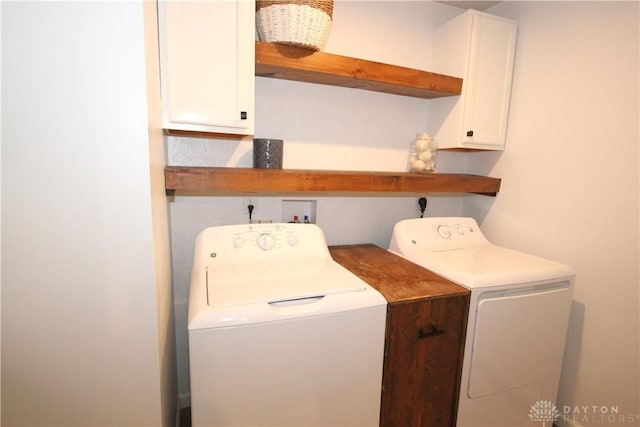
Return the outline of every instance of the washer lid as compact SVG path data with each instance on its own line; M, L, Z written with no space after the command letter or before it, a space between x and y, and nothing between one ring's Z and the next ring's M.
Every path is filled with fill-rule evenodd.
M228 265L221 269L209 266L207 270L207 289L209 306L215 308L257 303L263 302L269 303L321 296L340 293L359 292L366 290L366 284L361 280L332 260L298 260L291 263L254 263L238 265L232 268Z
M489 245L480 247L441 251L419 251L401 254L406 258L446 278L469 288L473 288L508 285L553 280L573 276L574 272L571 268L563 264L495 245Z

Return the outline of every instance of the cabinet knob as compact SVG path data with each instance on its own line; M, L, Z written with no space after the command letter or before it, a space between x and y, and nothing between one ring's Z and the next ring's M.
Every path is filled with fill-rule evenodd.
M246 120L247 118L247 113L246 111L242 111L241 110L240 115L241 120Z
M470 130L466 132L466 136L469 137L473 137L474 133L474 131L472 130Z
M418 337L420 339L444 334L444 329L438 329L436 323L432 322L428 328L426 330L422 328L419 330Z

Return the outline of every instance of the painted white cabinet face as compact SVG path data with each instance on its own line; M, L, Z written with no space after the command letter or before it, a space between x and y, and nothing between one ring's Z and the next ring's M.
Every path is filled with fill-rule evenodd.
M252 135L254 130L255 28L255 2L246 0L228 1L192 1L160 0L158 6L163 114L164 129L221 133L226 134Z
M460 148L498 150L504 150L509 107L517 28L517 22L470 10L437 28L434 35L434 71L463 78L462 94L457 98L434 100L433 105L435 135L439 148Z

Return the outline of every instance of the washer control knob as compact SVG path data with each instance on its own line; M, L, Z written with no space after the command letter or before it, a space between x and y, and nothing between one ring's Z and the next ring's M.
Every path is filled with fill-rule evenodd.
M291 246L296 246L298 243L298 238L294 235L288 235L287 238L287 243Z
M275 239L271 234L267 233L261 233L257 238L257 244L259 248L265 251L272 250L275 246Z
M460 225L456 225L456 230L458 234L463 235L464 235L466 230L465 230L464 226Z
M240 236L238 236L233 238L233 246L235 249L242 248L244 245L244 239Z
M439 225L437 228L437 232L439 236L445 239L449 239L451 236L451 228L447 225Z

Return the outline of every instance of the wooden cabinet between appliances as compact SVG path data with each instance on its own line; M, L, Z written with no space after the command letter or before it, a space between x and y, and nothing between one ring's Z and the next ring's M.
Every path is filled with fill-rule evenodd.
M434 34L433 67L435 71L463 78L462 93L458 99L435 100L432 103L433 120L436 128L435 135L440 149L450 148L497 150L504 150L514 61L517 26L516 22L473 10L469 10L436 29Z
M375 245L330 246L332 258L378 290L388 300L380 427L410 426L431 427L455 427L470 294L468 290Z
M158 14L163 114L163 127L168 130L192 131L220 134L252 135L254 130L255 18L255 2L246 0L214 1L179 1L159 0L158 5Z
M455 426L460 380L463 342L461 332L467 329L460 321L467 318L468 302L465 297L432 297L415 300L390 303L388 311L381 416L381 426Z

